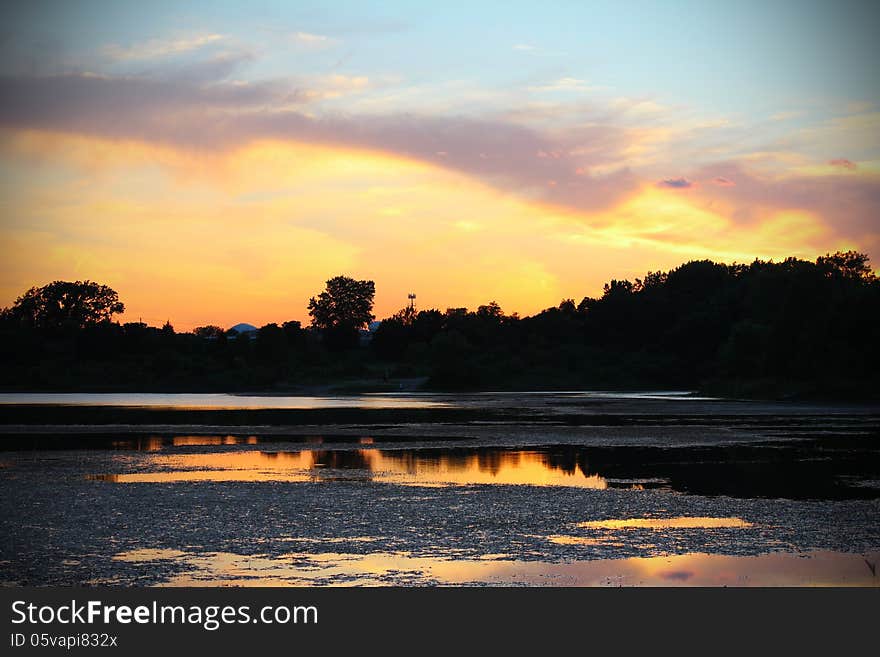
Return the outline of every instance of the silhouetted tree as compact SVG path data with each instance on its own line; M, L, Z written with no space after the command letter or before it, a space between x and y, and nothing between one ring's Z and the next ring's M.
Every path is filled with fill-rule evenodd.
M870 282L877 278L868 264L869 260L867 255L851 250L846 252L838 252L818 258L816 263L819 269L826 275L838 275L846 278Z
M413 309L407 306L381 322L374 334L371 343L371 347L380 358L387 360L397 360L402 357L409 345L413 336L413 327L417 314Z
M257 332L256 344L256 348L255 352L258 359L265 362L272 363L277 367L281 367L286 360L287 355L288 343L284 330L275 323L270 323L259 328Z
M191 332L195 335L201 338L212 339L216 339L225 333L224 329L215 325L208 325L197 327Z
M432 365L432 382L443 387L470 387L478 383L478 375L474 365L474 347L463 334L456 330L451 330L438 334L430 345Z
M442 330L445 322L445 317L439 310L433 309L419 311L414 319L412 327L413 338L417 341L428 343Z
M561 312L568 314L574 314L576 311L576 306L573 299L565 299L560 302L558 309Z
M498 303L492 300L489 304L479 306L476 312L477 317L489 319L498 320L504 317L503 311Z
M585 314L589 311L591 307L597 303L597 299L590 297L584 297L579 303L577 307L577 312L580 314Z
M283 323L281 327L289 346L294 349L299 350L304 348L307 341L307 332L302 327L300 322L296 320L291 320Z
M110 321L113 315L124 312L124 304L120 302L116 291L107 286L88 281L55 281L43 287L33 287L18 298L11 307L2 311L3 319L24 328L49 329L80 329L106 321Z
M617 280L613 279L604 285L603 295L603 299L614 299L626 296L632 294L634 287L633 283L628 280Z
M337 276L327 281L325 290L317 297L311 297L308 306L312 326L321 331L328 346L332 348L349 348L358 344L358 330L364 328L374 319L372 312L375 290L374 281L358 280L344 276Z

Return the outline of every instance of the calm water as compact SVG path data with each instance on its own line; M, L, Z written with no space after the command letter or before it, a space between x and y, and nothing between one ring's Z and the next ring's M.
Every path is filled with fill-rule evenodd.
M305 409L328 408L423 408L445 406L443 402L424 397L379 395L341 396L279 396L177 393L0 393L0 404L15 405L21 404L154 407L188 409L208 408L219 409Z
M7 424L0 439L0 585L383 585L792 586L877 586L880 539L880 417L869 409L850 414L780 405L742 406L694 399L683 393L624 394L571 392L474 395L366 395L350 397L274 397L222 395L4 395L0 403L55 403L171 406L177 408L412 408L443 404L468 411L463 415L382 412L378 421L357 413L357 424L339 424L331 411L328 426L128 426L96 424L77 428L46 426L39 408L33 426Z
M867 439L843 440L838 437L761 444L692 448L593 447L574 445L547 445L524 448L502 447L464 447L440 443L416 448L386 447L380 437L332 436L178 435L131 438L99 436L60 436L45 447L136 453L112 457L109 464L117 470L87 473L90 479L120 483L228 482L313 482L356 481L417 486L505 485L554 486L603 490L607 489L660 490L697 495L801 499L880 499L880 451L875 443ZM0 442L8 449L34 446L30 437Z
M156 567L173 566L179 571L163 582L162 586L332 586L439 585L485 584L499 586L724 586L747 587L824 586L877 587L876 565L880 560L880 553L850 554L820 551L798 554L777 553L751 556L736 556L695 553L644 558L578 560L559 563L515 560L505 555L486 555L480 559L460 559L421 557L403 553L291 553L280 557L144 549L114 555L117 561ZM114 584L114 580L95 580L92 584Z
M619 392L585 391L558 392L518 392L514 393L496 392L455 395L420 393L369 394L345 396L268 395L171 393L0 393L0 404L11 405L23 404L154 407L188 409L208 408L221 409L307 409L332 408L427 408L453 405L457 402L484 403L490 398L502 401L522 396L533 398L599 400L626 400L705 401L713 398L695 396L690 392L675 391Z

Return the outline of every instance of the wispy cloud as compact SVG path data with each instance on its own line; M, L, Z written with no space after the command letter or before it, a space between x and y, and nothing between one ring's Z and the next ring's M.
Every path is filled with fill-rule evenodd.
M696 179L722 178L736 182L736 186L704 186L695 191L699 196L723 203L732 219L739 223L753 225L760 222L767 214L797 210L822 218L823 223L833 230L835 234L861 243L863 247L880 247L877 229L876 207L880 207L880 180L873 176L866 176L859 173L836 175L794 175L766 177L738 162L730 161L705 167L693 174Z
M696 184L686 178L681 177L677 178L664 179L658 182L657 186L662 188L679 189L687 189L692 187Z
M290 36L291 41L297 46L304 49L313 50L321 50L333 47L338 44L338 40L325 35L310 33L309 32L297 31Z
M857 168L857 164L848 159L842 158L836 158L829 161L828 163L830 166L842 168L850 170L854 170Z
M528 87L528 90L534 92L584 92L601 90L603 87L591 85L585 80L569 77L563 77L547 84Z
M116 60L143 60L177 55L197 50L210 45L218 44L227 38L221 34L204 34L186 37L169 39L152 39L147 41L126 46L111 44L102 49L105 55Z
M662 114L669 111L669 107L649 98L636 98L620 97L613 100L611 104L612 108L617 111L626 113L633 116L640 117L650 116Z
M303 80L305 88L301 92L307 99L318 100L331 99L365 91L372 87L371 82L367 76L350 76L339 74L330 74L332 75L308 77Z

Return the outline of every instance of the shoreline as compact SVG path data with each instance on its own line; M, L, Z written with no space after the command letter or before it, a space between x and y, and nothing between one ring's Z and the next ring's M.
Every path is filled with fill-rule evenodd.
M569 400L552 396L499 396L473 399L463 397L448 404L429 407L364 407L352 406L300 408L178 408L166 406L49 404L0 404L0 432L10 425L64 426L69 425L185 425L242 427L249 426L277 426L427 423L489 423L493 422L538 424L549 423L570 426L594 426L648 424L674 420L678 423L733 422L755 416L767 418L775 415L782 424L794 418L825 417L829 415L866 417L880 414L880 405L869 403L829 404L794 402L760 402L736 400L717 400L605 399Z
M268 397L348 397L366 395L409 395L564 394L576 392L589 393L624 393L663 391L681 391L693 396L752 402L789 402L815 404L880 404L880 393L862 386L832 385L806 381L788 381L716 380L688 385L657 382L638 382L630 383L598 382L593 384L553 386L540 380L523 387L521 380L516 387L507 388L503 386L449 387L431 385L428 377L393 379L356 379L298 385L262 388L244 388L214 387L207 385L175 387L171 386L142 386L132 387L80 386L64 388L0 387L0 394L131 394L193 394Z

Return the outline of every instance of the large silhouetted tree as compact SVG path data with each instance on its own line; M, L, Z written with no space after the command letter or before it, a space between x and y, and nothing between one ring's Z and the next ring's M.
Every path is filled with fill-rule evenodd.
M868 255L851 250L846 252L838 252L818 258L816 264L826 275L835 275L865 282L871 282L876 280L876 276L870 266Z
M48 329L80 329L110 321L113 315L124 312L124 304L120 302L116 291L110 287L86 280L73 282L63 281L56 281L44 286L31 288L17 299L11 308L2 310L3 318L23 328Z
M374 318L372 312L375 290L375 282L367 280L357 280L344 276L336 276L326 282L326 289L317 297L311 297L308 308L312 326L322 331L325 342L330 348L348 348L357 344L358 330L366 327Z

